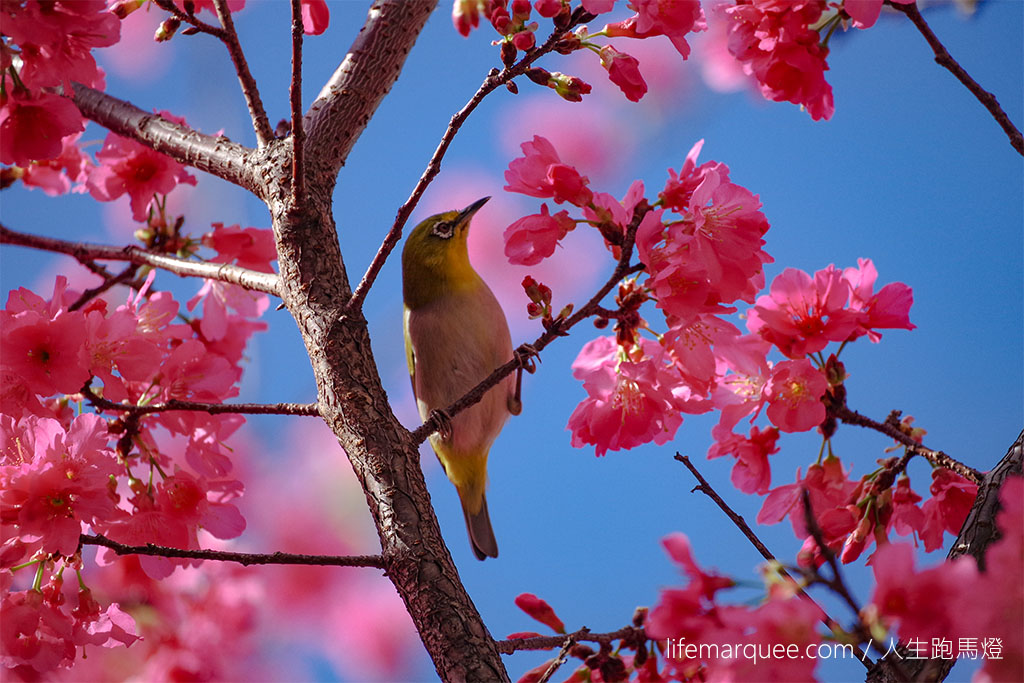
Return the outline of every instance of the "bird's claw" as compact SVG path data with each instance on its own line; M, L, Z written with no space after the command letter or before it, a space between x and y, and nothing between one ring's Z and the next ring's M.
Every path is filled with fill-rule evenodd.
M537 364L540 360L539 352L531 344L525 343L514 350L513 354L518 364L520 369L532 374L536 372Z
M452 419L444 409L437 409L430 412L430 419L436 423L437 427L436 432L442 440L448 440L452 435Z

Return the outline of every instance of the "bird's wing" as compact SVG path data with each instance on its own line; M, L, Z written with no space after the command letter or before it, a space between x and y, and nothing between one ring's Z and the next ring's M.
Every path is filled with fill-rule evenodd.
M404 339L407 363L413 390L414 398L416 394L415 369L415 358L409 326L410 309L404 306L403 315L403 323Z

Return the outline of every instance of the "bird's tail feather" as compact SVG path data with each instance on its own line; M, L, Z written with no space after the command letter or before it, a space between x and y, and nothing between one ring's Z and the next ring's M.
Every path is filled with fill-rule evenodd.
M482 497L480 509L475 514L470 512L463 499L462 505L469 538L473 551L478 560L483 560L487 557L498 558L498 548L489 516L486 498Z

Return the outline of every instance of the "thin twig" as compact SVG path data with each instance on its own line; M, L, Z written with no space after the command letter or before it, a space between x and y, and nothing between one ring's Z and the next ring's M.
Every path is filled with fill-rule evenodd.
M101 410L121 411L138 415L151 414L159 412L184 411L205 412L211 414L268 414L310 416L320 416L318 404L279 403L275 404L235 403L214 404L171 399L163 403L144 405L133 405L115 402L97 395L87 383L81 391L82 395L89 400L92 405Z
M999 104L995 96L980 86L952 56L927 24L915 3L905 4L889 3L892 8L905 14L924 37L934 52L936 62L951 72L988 110L1007 135L1013 148L1020 154L1024 156L1024 137L1011 121Z
M645 630L641 627L627 626L616 631L607 633L593 633L587 628L583 628L570 634L553 636L538 636L529 638L500 640L496 642L499 653L508 655L521 650L547 650L562 646L568 637L578 642L595 642L601 644L606 644L617 640L626 639L632 642L642 642L648 640Z
M238 77L242 92L247 104L259 147L263 149L273 138L273 131L260 97L257 84L249 68L234 25L231 13L226 0L214 0L215 9L224 31L218 36L227 48Z
M380 555L364 555L342 556L296 554L280 552L265 554L235 552L212 550L189 550L148 544L141 546L121 544L100 534L92 535L81 534L79 544L102 546L111 549L118 555L143 555L163 557L234 562L247 566L252 565L284 564L291 565L333 566L386 568L384 558Z
M166 270L181 276L201 277L231 283L253 290L279 296L279 278L276 274L254 271L231 264L223 264L184 259L153 252L134 246L121 247L74 242L19 232L0 225L0 244L10 244L70 255L82 263L98 260L126 261L139 265L148 265Z
M562 336L576 324L592 315L601 302L626 275L643 268L642 264L630 265L635 242L636 232L641 221L650 209L646 202L641 202L634 210L634 215L624 234L619 260L612 274L606 282L590 300L574 314L551 329L547 330L529 345L529 354L538 354L555 339ZM486 378L466 394L445 408L443 412L449 417L453 417L466 408L480 401L484 394L521 366L522 362L519 355L514 354L512 359L496 369ZM412 437L415 443L420 444L440 427L437 416L433 416L412 432Z
M807 528L817 547L827 563L833 575L831 580L826 580L815 571L817 578L842 598L858 618L861 612L861 608L846 585L835 554L825 541L823 532L816 518L810 498L809 491L806 486L801 489L802 504ZM857 627L865 634L869 633L862 624L858 623Z
M688 457L677 453L674 459L684 464L698 481L698 485L694 490L699 490L713 500L765 559L774 564L779 574L789 580L800 596L818 609L823 623L833 632L842 630L842 626L834 619L817 603L782 565L776 557L758 537L741 516L734 511L721 497L694 466ZM874 666L874 662L867 657L867 653L857 645L853 645L859 660L869 670Z
M558 669L564 664L568 657L570 649L577 643L576 638L570 634L566 638L559 652L536 683L547 683Z
M74 311L79 309L94 298L105 292L116 285L133 279L139 267L137 264L131 264L127 268L117 275L109 275L104 277L104 282L93 288L84 291L77 300L70 305L68 311Z
M904 445L908 451L921 456L936 466L949 469L975 484L980 484L983 478L983 473L957 460L945 453L927 448L913 439L910 435L903 431L891 420L881 423L865 416L843 405L833 408L836 417L845 423L870 428L889 436Z
M301 208L304 201L303 152L305 137L303 126L302 97L302 53L304 28L302 19L301 0L291 0L292 60L292 68L290 88L291 123L293 147L292 166L292 207L296 209Z
M553 50L555 45L572 26L565 29L556 29L541 46L527 53L525 57L511 67L506 67L500 72L493 70L467 103L452 117L440 142L408 199L399 209L393 224L346 306L346 317L358 319L357 313L381 269L400 239L405 224L428 186L439 172L442 160L454 138L467 118L487 95L524 73L537 59Z

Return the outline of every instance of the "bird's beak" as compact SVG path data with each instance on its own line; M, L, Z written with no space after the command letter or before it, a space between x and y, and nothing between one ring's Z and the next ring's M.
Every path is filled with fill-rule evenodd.
M470 205L461 211L458 216L458 223L468 222L476 212L486 204L491 197L489 196L480 199Z

